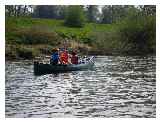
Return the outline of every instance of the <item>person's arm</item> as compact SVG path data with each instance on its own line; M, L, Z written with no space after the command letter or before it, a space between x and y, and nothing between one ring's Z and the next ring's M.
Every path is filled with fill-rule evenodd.
M73 56L70 54L68 54L68 57L71 58Z
M63 62L59 56L59 60L60 64L63 64Z
M71 58L68 59L68 64L73 64L71 62Z

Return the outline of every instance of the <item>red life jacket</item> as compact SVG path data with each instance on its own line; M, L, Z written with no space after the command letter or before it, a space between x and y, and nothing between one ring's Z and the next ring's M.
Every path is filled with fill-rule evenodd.
M68 64L68 53L65 51L60 54L60 59L63 64Z
M72 55L71 59L71 63L74 64L78 64L78 56L74 55Z

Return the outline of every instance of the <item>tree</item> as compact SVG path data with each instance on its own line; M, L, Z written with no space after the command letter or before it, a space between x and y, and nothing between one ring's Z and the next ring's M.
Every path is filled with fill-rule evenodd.
M32 6L30 5L7 5L6 4L5 9L6 16L12 16L16 17L23 16L27 16L33 13L32 12L31 9L32 11Z
M41 18L57 18L57 10L56 6L46 5L39 5L35 7L34 13L34 17Z
M33 16L37 18L50 18L53 19L51 18L56 19L64 19L65 17L65 11L67 6L53 5L37 5L39 6L35 6L34 12Z
M67 6L63 5L64 6L57 6L57 19L65 19L65 17Z
M67 26L74 27L83 27L85 22L85 17L84 12L82 6L69 6L67 10L65 21L65 25Z
M121 20L126 17L127 17L129 12L134 10L137 9L133 6L131 5L127 6L129 5L111 5L113 6L109 5L107 5L103 7L102 10L101 19L101 23L108 23L106 24L114 23Z
M104 6L102 9L101 19L101 23L105 23L108 24L112 23L112 7L110 6Z
M140 6L141 9L143 14L146 15L155 15L156 13L156 6L154 5L143 5L145 6Z
M86 13L88 21L89 22L97 22L99 17L99 13L100 15L98 8L98 6L96 5L88 5L86 8Z
M12 5L6 5L5 8L5 12L7 16L12 16L14 11L14 6Z

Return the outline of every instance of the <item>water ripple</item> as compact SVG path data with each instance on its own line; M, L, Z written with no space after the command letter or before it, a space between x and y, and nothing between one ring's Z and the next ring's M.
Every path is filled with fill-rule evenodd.
M131 57L113 56L102 56L96 58L94 70L90 71L77 71L68 73L52 74L37 76L33 76L33 67L32 62L28 61L24 62L6 62L6 85L5 90L6 96L5 100L6 104L6 117L134 117L146 117L144 118L156 117L156 63L154 56L142 57L135 56Z

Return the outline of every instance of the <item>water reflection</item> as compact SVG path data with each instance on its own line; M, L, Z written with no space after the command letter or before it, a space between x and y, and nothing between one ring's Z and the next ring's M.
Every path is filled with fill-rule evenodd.
M24 62L6 62L6 105L6 117L156 117L156 92L155 94L156 87L156 69L155 58L154 56L142 57L123 57L106 56L102 57L97 57L95 66L93 71L77 71L68 73L52 74L45 75L41 76L33 76L33 67L31 62L26 62L24 65Z

